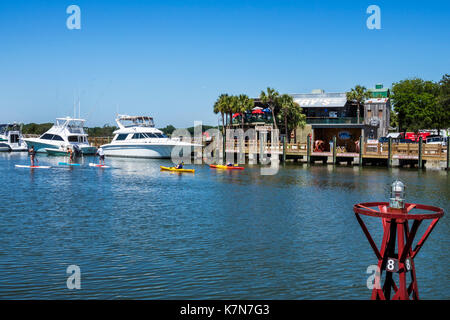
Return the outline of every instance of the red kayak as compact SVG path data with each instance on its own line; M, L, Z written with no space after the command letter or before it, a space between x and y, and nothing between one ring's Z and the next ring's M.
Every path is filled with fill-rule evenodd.
M244 170L244 167L232 166L216 165L210 165L211 168L221 169L228 170Z

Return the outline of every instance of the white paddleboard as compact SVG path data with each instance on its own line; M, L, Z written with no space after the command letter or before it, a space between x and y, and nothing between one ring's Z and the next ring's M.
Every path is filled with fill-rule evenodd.
M48 169L52 167L50 166L37 166L21 165L15 165L15 167L22 168L38 169Z
M90 168L91 167L104 168L110 168L109 166L92 163L89 163Z

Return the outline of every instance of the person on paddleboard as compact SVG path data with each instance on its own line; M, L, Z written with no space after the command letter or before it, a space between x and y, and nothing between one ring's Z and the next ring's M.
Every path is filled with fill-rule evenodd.
M69 158L69 163L73 163L74 159L74 152L69 148L71 147L67 147L67 151Z
M100 147L97 151L97 155L99 156L99 161L101 166L102 165L103 167L105 158L104 150Z
M33 145L32 147L31 145L31 147L28 151L30 158L32 168L33 167L35 166L34 159L35 161L36 152Z

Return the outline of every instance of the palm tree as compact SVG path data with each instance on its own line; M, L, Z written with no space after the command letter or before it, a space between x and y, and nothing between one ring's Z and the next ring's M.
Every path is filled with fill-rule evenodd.
M279 93L275 89L268 87L267 92L261 91L260 95L260 99L262 103L268 105L268 106L271 110L274 124L274 129L277 129L277 127L275 115L275 110L274 110L277 105L277 98L279 97Z
M281 114L284 119L285 135L288 140L288 132L294 129L299 126L303 128L306 123L306 116L303 112L302 109L298 103L294 102L293 97L286 94L284 94L277 99L277 103L281 109Z
M232 117L234 113L238 112L238 97L233 95L234 96L229 96L226 102L226 110L229 116L229 127L231 127L233 118Z
M229 99L229 95L227 94L221 94L214 104L214 113L216 114L220 113L222 118L222 134L224 134L225 126L225 114L227 110L227 104Z
M239 96L237 102L237 112L241 113L241 120L242 128L244 128L244 116L245 112L252 109L254 105L254 100L249 98L247 95L242 94L240 95Z
M357 104L357 122L359 125L360 121L360 105L364 105L364 101L370 97L370 94L364 86L356 85L355 88L351 89L351 91L346 94L348 100L353 102Z

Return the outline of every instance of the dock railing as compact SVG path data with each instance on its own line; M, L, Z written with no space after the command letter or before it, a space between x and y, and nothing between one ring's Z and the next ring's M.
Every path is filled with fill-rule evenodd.
M422 144L421 148L419 143L391 143L391 153L389 154L389 143L363 143L362 158L388 159L390 155L391 159L404 159L419 160L419 150L421 150L421 160L432 160L445 161L447 157L447 147L440 144ZM307 142L301 143L286 143L285 148L285 154L292 156L307 156ZM337 146L336 157L359 157L359 152L349 152L342 146ZM258 154L260 151L260 141L251 142L246 140L243 145L243 152L248 153L252 144L254 149ZM236 138L235 140L227 140L226 152L239 152L239 143ZM264 152L270 152L272 147L276 147L277 153L283 154L283 143L279 143L277 146L273 146L271 142L267 142L264 147ZM311 156L317 156L332 155L332 150L326 150L323 152L314 152L311 145Z
M100 147L101 145L108 144L112 141L113 137L89 137L88 139L91 146Z

